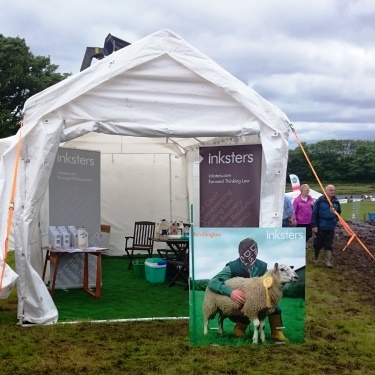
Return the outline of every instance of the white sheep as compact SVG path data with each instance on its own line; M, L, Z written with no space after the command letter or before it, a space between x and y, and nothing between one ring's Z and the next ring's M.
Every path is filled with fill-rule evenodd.
M262 277L245 278L237 277L226 280L224 283L234 289L239 289L244 292L245 304L241 306L234 302L229 296L223 295L213 292L207 287L206 290L203 304L204 324L204 334L208 334L208 324L209 320L213 319L218 312L219 316L218 322L219 326L219 333L223 335L223 322L225 318L247 317L254 325L253 343L258 344L258 331L260 328L260 337L262 342L265 342L264 323L265 317L275 311L276 307L282 296L282 288L284 284L298 280L298 275L293 271L293 266L280 265L277 264Z

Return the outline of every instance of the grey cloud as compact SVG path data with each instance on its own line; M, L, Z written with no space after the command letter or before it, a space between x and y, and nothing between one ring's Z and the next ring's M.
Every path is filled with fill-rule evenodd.
M375 49L373 42L375 38L375 1L335 0L317 0L308 3L298 0L231 1L195 0L180 2L173 0L135 0L106 2L99 0L70 0L51 2L13 0L0 15L1 33L7 36L19 36L25 39L35 55L51 56L51 62L60 66L59 72L79 72L86 46L102 46L108 32L131 43L149 34L165 28L171 29L187 41L285 112L292 121L303 124L303 130L310 137L328 137L324 132L316 131L318 124L328 123L335 127L334 137L363 134L375 140L374 128L361 132L355 131L355 126L374 123L374 104Z

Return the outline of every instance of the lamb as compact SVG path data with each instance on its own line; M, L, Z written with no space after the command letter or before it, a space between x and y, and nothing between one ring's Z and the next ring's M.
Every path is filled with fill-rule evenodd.
M261 277L248 278L236 277L225 281L225 284L235 289L239 289L244 291L245 299L245 304L241 307L228 296L212 292L207 286L203 303L204 325L204 334L208 334L208 324L209 320L213 319L218 312L219 314L218 322L219 326L219 333L223 335L223 322L225 318L247 317L254 324L254 332L252 340L254 344L258 344L259 328L261 342L265 342L264 323L265 317L275 311L276 307L282 296L282 288L285 283L290 282L297 281L299 276L294 272L293 266L279 265L275 263L274 267Z

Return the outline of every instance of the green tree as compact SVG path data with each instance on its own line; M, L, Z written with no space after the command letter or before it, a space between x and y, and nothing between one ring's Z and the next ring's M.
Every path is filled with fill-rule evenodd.
M287 172L287 181L290 174L295 174L299 177L300 181L312 181L315 179L312 171L300 147L298 147L293 150L289 151L288 159ZM302 142L302 145L305 151L307 146L306 143Z
M356 148L355 155L349 164L347 165L348 175L352 181L356 181L371 182L375 180L375 141L356 141Z
M355 142L351 140L325 140L309 145L308 148L309 154L311 155L312 163L318 175L322 179L326 180L341 181L343 182L348 180L347 171L347 167L355 155Z
M15 134L18 130L22 109L25 102L31 96L64 79L71 74L66 73L62 74L56 72L58 66L50 63L50 57L34 56L31 52L24 39L17 37L6 37L0 34L0 137L2 138Z
M333 140L326 140L311 144L302 144L307 155L320 180L353 183L360 181L366 182L375 180L375 175L375 141ZM310 182L315 181L315 177L312 172L299 147L289 151L288 169L288 173L293 173L298 175L301 181Z

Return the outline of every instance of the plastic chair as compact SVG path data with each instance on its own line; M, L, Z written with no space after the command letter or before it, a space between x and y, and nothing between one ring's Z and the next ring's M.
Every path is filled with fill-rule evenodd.
M146 252L149 257L152 257L153 251L155 228L155 222L143 221L135 222L134 228L134 232L133 236L125 236L125 251L129 259L128 269L132 268L134 256L140 252Z

